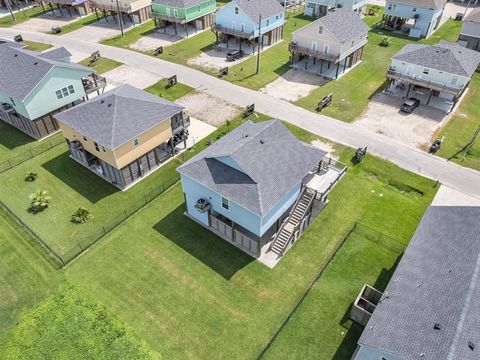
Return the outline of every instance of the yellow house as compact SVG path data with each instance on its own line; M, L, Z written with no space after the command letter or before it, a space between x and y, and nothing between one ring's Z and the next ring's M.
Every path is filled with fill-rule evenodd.
M186 129L190 123L189 118L185 116L183 107L128 85L123 85L75 107L55 115L63 134L69 146L72 158L93 171L122 190L126 189L155 169L162 163L175 154L175 146L181 142L185 142L187 135Z

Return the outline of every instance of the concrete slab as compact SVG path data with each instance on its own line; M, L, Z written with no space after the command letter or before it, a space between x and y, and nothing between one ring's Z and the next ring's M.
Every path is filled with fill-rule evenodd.
M117 86L124 84L128 84L132 86L136 87L140 89L144 89L148 87L153 85L162 79L162 77L158 75L145 70L127 65L123 65L103 74L107 79L107 83L112 85Z
M432 206L480 206L480 198L475 197L464 193L446 186L442 185L438 191L432 203Z
M268 84L259 91L261 91L269 95L289 101L295 101L308 95L319 86L326 84L330 80L325 78L308 72L303 70L292 69L274 81Z
M200 92L192 92L177 100L176 102L181 105L184 105L190 115L211 125L217 127L221 126L227 121L237 116L241 113L241 109L232 104L213 96Z
M99 43L103 41L114 37L120 34L119 25L115 21L114 17L108 16L108 23L103 17L100 21L84 26L79 29L66 34L62 35L64 37L77 39L79 38L83 39L87 39L91 42ZM135 26L130 22L126 22L127 19L124 17L125 20L124 27L125 32L133 28Z
M188 129L189 133L189 137L187 140L187 149L191 148L197 143L203 139L207 137L217 129L217 128L211 125L197 119L190 117L191 123ZM180 147L183 144L179 144Z
M446 115L442 111L422 105L411 114L406 114L399 111L404 99L383 93L379 93L374 96L370 102L365 113L356 121L356 125L385 136L419 148L424 148L430 145L431 138L438 129L446 124L451 117Z
M45 14L30 18L30 19L20 24L14 26L11 28L21 31L40 32L47 33L51 33L52 27L57 26L63 27L68 24L70 24L79 20L79 17L77 16L70 17L65 9L62 10L64 15L61 15L57 9L54 13L49 12Z

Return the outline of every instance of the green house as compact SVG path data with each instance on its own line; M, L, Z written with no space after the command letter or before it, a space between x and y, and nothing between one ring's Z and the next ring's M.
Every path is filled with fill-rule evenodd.
M188 38L190 32L195 32L209 28L215 23L216 0L152 0L152 18L154 19L156 27L163 29L166 33L168 27L172 26L176 36L179 35L179 31L183 30ZM178 26L180 24L180 30Z

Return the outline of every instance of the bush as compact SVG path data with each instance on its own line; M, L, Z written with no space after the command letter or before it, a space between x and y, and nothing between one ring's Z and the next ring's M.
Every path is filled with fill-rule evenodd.
M76 210L72 216L71 221L76 224L83 224L87 222L89 220L93 218L92 214L88 209L80 207L78 210Z
M391 45L391 41L390 37L386 36L384 37L383 37L379 45L383 47L389 47Z
M25 177L25 181L30 182L32 182L36 180L38 176L38 174L34 172L31 172L27 173Z
M40 190L30 195L31 203L31 210L36 213L42 211L50 205L50 203L51 197L48 196L48 192L44 190Z

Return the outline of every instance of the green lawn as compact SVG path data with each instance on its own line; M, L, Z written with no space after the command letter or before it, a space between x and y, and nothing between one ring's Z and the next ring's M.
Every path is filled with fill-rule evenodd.
M91 67L92 69L96 71L97 74L102 74L123 65L123 63L113 60L108 58L102 57L97 61L95 63L91 63L91 58L89 57L79 62L80 65Z
M41 52L51 48L52 46L53 45L39 42L24 40L23 42L26 46L26 50Z
M463 147L469 143L480 124L480 103L478 100L480 96L480 72L475 73L469 86L468 91L454 115L444 128L442 128L438 137L444 137L444 141L440 150L437 154L442 157L450 159L463 166L467 166L480 171L480 136L476 141L466 152L458 153Z
M68 24L65 25L61 27L61 33L56 33L52 32L52 34L57 35L61 35L77 30L82 27L88 25L89 25L97 21L96 15L95 14L91 14L89 15L84 17L75 22Z
M124 33L124 37L121 37L121 35L118 35L110 39L105 40L101 42L102 44L119 47L123 47L128 48L128 44L129 45L135 42L143 36L147 35L154 32L154 22L151 20L145 22L140 25L135 27Z
M19 319L22 312L36 305L46 297L55 286L62 274L55 271L24 239L24 234L17 230L16 226L4 212L0 208L0 322L0 340L6 333Z
M354 232L347 240L304 301L265 354L264 359L313 359L320 360L343 359L350 359L357 346L357 342L363 328L349 320L350 306L366 282L383 292L395 268L397 260L401 253L397 247L393 248L373 241L359 233Z
M370 156L361 164L352 166L342 181L331 194L329 205L274 270L270 270L184 216L184 198L179 184L151 203L139 213L114 231L66 270L68 279L93 294L123 321L133 328L164 358L255 359L286 316L302 295L309 283L323 266L354 223L358 221L407 243L436 191L433 182L405 171L385 161ZM343 300L329 320L333 324L338 313L345 310ZM341 159L348 162L353 155L353 150L345 150ZM379 265L391 265L393 257L388 255ZM375 279L376 274L373 268L365 280ZM362 244L352 243L356 251L362 252ZM340 342L338 338L329 347L338 349ZM356 281L352 293L359 291ZM316 347L317 354L323 349ZM385 254L374 253L372 257Z
M93 300L74 287L62 286L58 292L48 298L38 306L23 316L20 322L5 338L0 344L0 351L3 360L38 359L96 359L101 360L116 359L158 359L158 356L151 351L148 346L132 335L130 329L126 329L122 323Z
M49 142L56 143L61 136L59 133L41 141L37 141L22 132L2 121L0 121L0 164L10 159L24 159L30 157L29 151L36 153L50 146ZM0 165L0 171L2 168Z
M15 13L15 16L16 20L14 21L10 15L5 15L7 16L0 17L0 27L10 27L24 22L28 20L32 17L38 16L43 14L43 10L41 6L37 6L28 9L19 13Z
M315 111L318 103L323 97L331 93L333 94L333 101L331 106L326 109L321 113L343 121L352 122L362 113L375 93L383 89L386 79L385 74L391 63L391 57L407 44L415 41L405 36L385 32L381 35L378 30L372 29L369 34L369 41L364 50L362 61L358 66L337 80L331 81L325 85L316 89L306 97L298 100L295 104L311 111ZM456 41L462 25L460 21L449 20L427 40L420 40L419 43L433 44L443 40ZM388 47L378 46L384 35L390 35L392 44ZM381 11L374 17L366 17L367 21L371 26L381 18Z
M166 99L170 101L174 101L180 98L193 91L193 88L181 83L178 83L172 87L169 88L167 79L164 79L151 86L144 90L148 92Z

